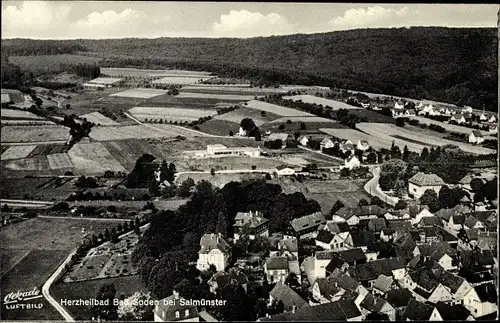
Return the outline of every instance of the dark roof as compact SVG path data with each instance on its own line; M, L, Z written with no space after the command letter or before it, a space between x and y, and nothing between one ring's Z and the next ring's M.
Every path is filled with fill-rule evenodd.
M231 247L230 246L224 239L220 234L211 233L209 234L205 234L201 237L200 241L200 245L201 249L200 249L199 253L208 253L212 250L214 249L218 249L225 253L230 251Z
M317 213L310 214L299 218L293 219L290 223L295 232L299 232L306 229L319 226L322 224L326 223L326 220L321 212L315 212Z
M433 306L422 303L417 301L411 298L402 316L404 320L408 320L407 319L415 321L428 321L430 318L433 310Z
M325 243L330 243L334 237L334 233L333 235L331 232L324 230L320 230L316 238L317 241Z
M428 227L437 226L442 226L442 220L438 217L435 216L431 217L423 217L419 223L419 226L430 226Z
M315 258L321 260L326 260L331 259L335 256L336 252L332 251L317 251L315 254Z
M417 215L424 210L428 210L429 209L427 205L414 204L409 206L408 207L408 212L411 218L416 218Z
M187 305L186 302L181 302L181 298L176 299L174 295L172 295L162 300L164 301L159 301L158 305L154 307L154 312L165 321L176 321L198 317L198 312L196 306L192 305ZM176 319L176 313L178 310L180 317ZM188 310L188 314L186 317L186 310Z
M287 285L280 282L279 281L271 291L270 296L277 301L281 300L285 306L285 310L290 311L295 304L297 311L305 307L309 307L309 304L301 297Z
M409 275L414 282L420 287L421 287L428 291L432 291L439 285L439 281L436 280L433 273L431 271L418 269L416 270L411 270L409 271Z
M407 230L411 229L411 224L409 221L403 220L391 220L387 221L388 228L393 228L396 230Z
M361 313L358 308L354 301L355 300L340 300L336 302L339 306L344 315L347 319L351 319L357 317L361 315Z
M444 181L438 176L435 174L427 174L420 172L416 174L408 180L408 182L419 186L434 186L445 185Z
M413 292L419 295L425 299L428 299L431 295L433 293L429 292L428 292L418 286L414 288Z
M267 270L273 270L284 269L288 269L289 267L288 262L288 258L286 257L269 257L267 258L266 259L266 266Z
M320 291L321 295L325 297L332 296L336 295L341 289L336 281L329 277L327 278L317 278L315 283L317 283Z
M216 282L218 287L222 287L234 282L238 283L239 284L244 284L248 283L248 278L240 269L232 267L227 273L223 271L218 272L214 274L214 275L210 280L214 281Z
M347 291L353 291L359 286L359 282L354 279L348 275L344 273L338 273L330 275L330 278L337 282L340 287L341 287Z
M497 303L497 292L495 287L493 283L485 283L487 284L482 284L474 287L474 289L482 302L486 302Z
M370 205L368 206L360 206L352 208L350 208L344 207L339 210L338 210L336 214L347 219L348 219L354 215L359 216L364 216L373 215L382 216L384 215L386 211L382 208L376 205Z
M280 314L267 318L262 319L262 321L347 321L348 318L353 318L361 315L353 300L344 301L330 302L315 306L311 306L297 311L294 313L289 312Z
M364 231L357 231L351 232L351 235L354 247L358 247L367 246L368 244L376 239L372 231L362 230Z
M456 224L464 224L465 220L465 215L461 214L456 214L452 216L453 218L453 223Z
M341 251L339 253L340 258L344 260L349 263L351 263L355 261L362 261L366 260L366 257L363 251L359 248L354 248L356 249L352 249Z
M375 219L370 219L368 225L369 230L379 232L383 229L386 228L386 220L383 218L373 218Z
M442 285L447 287L450 288L450 289L452 293L456 293L459 288L465 280L464 278L457 275L455 275L449 272L437 264L433 270L434 276Z
M385 233L383 234L389 236L394 234L396 230L393 228L385 228L381 230L381 232Z
M402 259L398 257L399 258L392 258L380 259L369 262L364 264L353 266L348 269L349 275L354 279L358 281L362 281L375 280L381 274L392 276L392 270L403 268L405 267Z
M486 222L489 217L496 213L493 211L474 211L476 212L472 212L471 215L478 219L478 220L482 222Z
M402 288L398 289L394 289L390 290L386 293L387 297L387 301L394 307L400 307L407 306L410 299L413 299L413 296L411 292L406 288Z
M331 273L336 269L338 269L342 267L346 262L345 260L341 259L339 255L335 255L331 260L329 264L325 267L326 271Z
M435 308L439 313L443 320L449 320L464 321L469 317L470 313L466 308L460 305L451 305L440 301L435 304Z

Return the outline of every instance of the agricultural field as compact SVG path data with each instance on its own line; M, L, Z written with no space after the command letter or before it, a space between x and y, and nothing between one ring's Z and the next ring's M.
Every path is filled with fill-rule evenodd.
M468 134L475 130L470 128L457 125L455 125L434 120L430 119L420 116L408 116L408 118L412 119L417 120L422 124L426 124L428 125L433 124L441 126L441 127L445 128L446 131L450 132L454 132L464 134ZM486 136L490 135L488 131L478 130L479 131L484 135Z
M15 143L32 142L55 141L66 142L68 138L69 134L69 128L62 126L1 126L1 143Z
M327 87L317 86L295 85L281 85L280 87L288 91L307 90L316 90L327 91L331 90Z
M350 105L343 102L338 101L319 97L311 95L297 95L293 96L284 96L283 99L297 101L301 101L305 103L316 104L318 105L329 106L335 111L335 110L344 109L354 110L355 109L361 109L361 108L353 106Z
M109 278L71 283L58 282L51 287L51 292L56 300L63 299L73 300L82 299L89 299L94 298L100 287L104 284L113 284L116 290L116 298L131 296L134 293L142 290L146 291L146 288L142 282L139 275L132 275L113 278ZM76 320L90 320L92 316L92 310L91 306L72 306L67 308L68 310Z
M85 206L106 207L110 205L115 206L119 212L121 211L125 212L132 211L141 211L144 206L147 202L145 201L113 201L97 200L92 201L76 201L69 203L72 207L81 205ZM161 210L176 210L180 206L186 203L188 201L185 199L175 199L171 200L155 200L154 203L157 208Z
M239 125L242 119L247 118L251 118L258 127L266 123L271 122L280 116L273 113L267 113L267 111L263 117L261 111L245 107L241 107L230 112L215 116L214 119L227 121L235 123Z
M335 137L348 140L356 144L360 140L367 140L370 145L375 149L379 149L384 148L389 149L392 144L392 140L389 140L381 138L377 138L373 136L360 131L355 130L347 128L348 129L342 128L320 128L319 130L322 132ZM410 149L410 146L407 147Z
M253 109L263 111L267 113L272 113L280 116L293 117L312 117L315 116L309 113L294 109L288 108L273 104L256 100L252 100L244 104L244 106Z
M56 153L58 154L53 154L47 155L47 159L49 164L50 169L65 169L72 168L74 167L67 153Z
M239 78L221 77L214 77L205 81L204 80L204 84L210 85L214 85L239 86L251 86L250 80L243 79ZM226 83L224 84L219 84L221 83Z
M163 85L178 84L182 85L187 84L195 84L203 81L209 78L210 77L204 76L166 76L159 79L152 81L151 84L156 85Z
M110 153L102 143L77 143L67 153L76 171L89 175L92 174L101 174L108 170L117 172L119 171L126 172L126 170Z
M2 108L1 110L0 108L0 115L2 119L7 118L13 119L30 120L43 120L43 118L36 115L28 111L24 111L9 109Z
M203 180L209 181L213 185L221 188L228 183L232 181L240 182L245 180L256 179L264 178L266 173L216 173L214 176L209 173L185 173L181 174L176 178L175 182L178 186L185 180L189 178L193 179L195 183L197 183Z
M82 64L90 64L90 65L100 62L99 58L87 56L68 54L63 54L59 55L48 55L26 56L9 56L9 62L20 67L24 71L29 71L36 75L56 73L62 72L61 64L73 65Z
M27 158L37 146L33 145L25 145L21 146L11 146L3 152L1 156L1 160L19 159L26 158Z
M278 88L267 88L251 87L234 85L230 86L226 85L220 85L194 84L196 85L184 86L182 87L182 91L197 93L229 94L248 95L267 95L272 94L279 93L283 94L289 91Z
M28 249L6 249L0 248L0 278L12 268L27 255L32 251Z
M112 126L113 125L120 125L117 122L105 116L98 112L94 112L79 116L88 120L87 121L94 123L98 125Z
M138 119L142 121L146 119L159 119L165 121L189 121L187 122L198 120L199 118L217 115L217 110L188 109L182 108L167 108L145 107L135 107L131 109L128 112Z
M288 121L289 120L293 122L303 122L307 124L312 123L336 123L336 121L334 120L329 119L315 116L310 116L312 117L283 117L272 121L269 123L284 123Z
M478 154L489 154L494 153L494 150L478 146L474 146L469 144L445 139L428 135L393 125L378 123L358 123L357 128L375 137L387 140L391 140L391 138L396 138L396 144L402 147L403 143L398 143L399 140L403 140L412 144L414 151L419 151L425 146L429 147L432 145L436 145L441 146L450 144L459 146L458 147L462 150L469 153ZM407 144L409 149L412 150L409 144ZM422 146L421 149L417 146Z
M205 77L209 76L212 73L208 72L199 71L177 70L156 70L146 69L124 68L119 68L101 67L101 74L106 76L113 77L130 77L145 78L152 77L175 76Z
M217 117L213 119L198 125L199 128L202 132L213 135L225 136L229 135L230 130L235 134L239 131L239 123L223 120L218 119Z
M298 132L302 134L320 134L319 128L346 128L342 124L338 123L334 120L325 119L321 118L317 117L285 117L279 119L272 122L267 123L261 126L261 131L282 132ZM305 123L306 129L302 129L301 123ZM280 125L284 125L284 129L279 129ZM315 119L319 121L313 121L309 119ZM288 120L292 121L291 123L287 123ZM323 121L319 120L323 119Z
M29 158L10 160L3 165L8 169L15 171L32 171L30 172L39 171L43 171L50 170L50 166L48 160L46 156L40 156L42 157Z
M117 127L113 126L105 126L92 129L89 135L91 139L98 141L105 141L116 140L133 139L156 138L172 138L181 134L176 128L170 127L167 125L130 125L126 126Z
M55 125L55 123L51 121L47 120L32 120L14 119L10 119L2 118L0 121L2 125L9 125L16 126L14 125L24 126L28 126L47 125Z
M343 164L343 162L337 159L325 156L321 154L308 151L304 151L299 148L298 152L282 154L277 158L285 164L295 165L303 167L309 164L315 164L319 167L334 167Z
M52 154L57 154L64 153L68 151L69 147L65 145L61 145L49 144L47 145L37 145L35 149L31 151L31 153L26 157L31 158L32 158L40 156L46 156Z
M117 96L118 97L124 97L128 98L129 97L133 98L148 99L157 96L164 95L167 91L163 90L144 88L135 88L137 89L132 89L112 94L109 96L113 97Z
M211 169L218 170L251 170L252 166L256 166L256 170L270 171L274 171L275 168L284 163L275 159L263 157L256 157L254 158L230 156L231 157L209 158L194 158L186 157L177 159L176 166L178 172L187 171L206 171L210 173Z
M181 92L175 97L179 98L208 99L215 99L225 101L247 101L252 100L256 97L253 95L246 95L224 94L215 94L201 93L185 92Z

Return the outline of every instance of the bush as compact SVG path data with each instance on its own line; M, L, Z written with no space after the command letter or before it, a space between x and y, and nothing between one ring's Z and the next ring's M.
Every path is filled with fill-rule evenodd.
M404 119L402 118L396 118L396 126L400 127L404 127L405 123Z

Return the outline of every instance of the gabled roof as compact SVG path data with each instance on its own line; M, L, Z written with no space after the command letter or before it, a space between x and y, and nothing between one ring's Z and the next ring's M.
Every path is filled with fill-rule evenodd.
M467 217L463 224L467 227L470 228L474 228L474 227L479 221L478 219L471 215Z
M355 291L360 284L359 283L359 282L350 276L344 273L331 273L330 278L335 282L337 282L340 287L347 291Z
M346 160L346 162L349 162L355 158L359 161L357 157L354 155L350 155Z
M308 228L321 225L326 223L326 220L321 212L315 212L317 213L310 214L299 218L293 219L290 223L295 232L299 232Z
M287 165L280 165L276 167L277 170L292 169L293 169L291 166Z
M288 269L289 267L288 262L288 258L286 257L270 257L266 258L266 266L267 270L277 270Z
M353 246L356 247L361 247L366 246L371 242L376 240L375 236L374 236L373 232L367 230L363 230L361 231L355 231L351 232L351 237L353 242Z
M378 313L380 312L383 307L387 302L387 301L379 297L374 296L371 294L367 294L361 303L360 306L366 309L371 312Z
M314 306L307 307L297 311L294 313L288 312L261 319L263 321L344 321L361 316L360 312L353 300L342 300L335 302L330 302Z
M392 276L388 276L381 274L375 281L373 285L373 287L383 292L385 292L387 291L394 281L393 277Z
M409 302L413 297L412 293L406 288L402 288L398 289L394 289L390 290L386 293L387 297L387 301L394 307L396 308L400 307L407 306Z
M445 185L444 181L438 176L435 174L427 174L420 172L416 174L408 180L410 184L411 183L420 186L436 186Z
M316 238L316 242L317 241L328 244L333 240L334 236L335 235L326 230L320 230Z
M438 217L435 216L431 217L423 217L419 223L420 226L426 226L430 227L437 226L442 226L442 220Z
M286 309L291 309L295 304L297 311L310 305L301 297L287 285L282 283L283 282L278 282L272 290L271 289L270 296L277 301L282 301Z
M489 302L497 304L497 292L495 287L493 283L489 283L485 284L482 284L474 287L474 289L477 294L479 298L482 302Z
M461 305L451 305L440 301L435 304L435 308L439 313L442 319L445 320L464 321L469 317L470 313L466 308Z
M453 223L456 224L464 224L465 220L465 215L463 214L456 214L452 216L453 220Z
M217 249L224 253L229 252L231 248L230 246L224 239L220 234L216 234L212 233L210 234L205 234L201 237L200 242L201 249L200 249L199 253L208 253L212 250Z
M315 258L319 260L328 260L333 259L333 258L337 253L333 251L317 251L315 254Z
M439 285L439 280L438 282L436 278L435 280L434 274L430 271L426 269L422 270L420 269L416 269L418 270L411 270L409 271L409 275L414 282L420 287L424 288L426 290L431 292L432 291Z
M345 232L349 232L350 228L348 224L345 222L337 222L333 223L328 221L326 225L330 231L334 233Z
M476 137L478 138L482 138L483 136L481 132L477 130L473 130L471 133Z
M172 295L160 301L157 306L155 306L153 311L161 318L165 321L177 321L181 320L194 318L198 317L198 312L196 306L192 305L188 305L188 302L184 302L182 297L177 298L173 295ZM180 312L180 318L176 318L176 312ZM187 309L189 315L185 316Z
M392 270L401 269L405 267L403 260L399 257L395 258L388 258L375 260L364 264L353 266L348 268L349 275L353 278L358 281L375 280L380 274L391 275L392 277Z
M260 212L238 212L235 217L235 221L239 223L233 225L233 226L240 227L247 225L251 228L255 228L269 221L268 219L264 218L262 213Z
M372 218L374 219L370 219L368 223L368 228L373 231L378 232L379 232L383 229L386 228L386 220L383 218Z
M410 230L412 226L411 227L411 223L405 220L389 220L388 219L387 224L389 228L393 228L396 230Z
M433 310L433 306L429 305L419 302L414 299L410 299L410 300L402 316L403 319L406 320L408 319L414 321L429 321Z
M298 252L298 243L297 238L286 238L278 241L277 248L279 250L286 250L293 253L294 252Z
M322 296L327 297L336 295L340 290L341 292L341 287L339 287L338 283L329 277L325 278L317 278L315 283L317 283L321 294Z
M359 248L354 248L356 249L352 249L341 251L339 253L340 258L346 261L346 262L351 263L355 261L359 262L360 261L366 261L366 256L363 251Z
M436 264L432 270L435 278L444 286L450 288L450 289L452 293L456 293L459 288L463 283L465 280L464 278L457 275L455 275L449 272L437 264Z
M340 255L335 255L331 260L327 266L325 268L326 272L334 273L335 269L340 269L346 262L345 260L340 257Z

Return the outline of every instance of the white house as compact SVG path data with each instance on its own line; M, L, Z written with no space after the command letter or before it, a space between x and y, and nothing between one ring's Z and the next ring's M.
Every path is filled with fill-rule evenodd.
M498 132L498 125L496 124L492 125L490 125L489 128L488 132L491 134L497 134Z
M245 131L240 125L239 130L237 134L237 136L246 137L247 135L246 129Z
M350 151L354 151L355 147L353 143L349 140L344 140L340 145L340 150L345 153L345 152Z
M429 113L429 115L439 115L439 112L435 110L435 109L432 104L426 106L421 110L422 114L426 114Z
M496 119L495 115L491 115L491 116L488 120L488 122L492 123L496 123L497 121L497 117Z
M497 292L495 287L493 283L488 283L476 286L469 291L464 297L463 302L464 307L468 309L475 318L491 314L498 311L497 298Z
M314 299L322 304L330 302L334 302L340 299L340 298L346 291L339 286L338 282L329 277L326 278L317 278L312 287L312 295Z
M416 115L416 111L413 109L408 109L405 111L405 115L408 116L414 116Z
M331 148L335 147L334 146L334 142L329 138L323 138L321 142L320 143L320 148L321 150Z
M472 113L473 111L472 107L468 106L464 106L466 107L462 108L462 113Z
M468 142L470 143L477 144L481 144L483 141L484 143L484 138L481 132L477 130L473 130L468 136Z
M201 271L209 269L210 265L214 265L217 271L222 271L228 266L231 255L231 248L229 244L225 241L220 233L212 233L208 234L204 234L200 240L200 247L199 255L196 268Z
M356 155L352 155L345 159L344 169L345 168L351 170L354 168L360 167L361 165L361 164L359 160Z
M479 118L480 121L486 121L488 120L488 116L486 115L484 111L483 111Z
M267 237L269 236L268 223L269 221L264 217L262 213L258 211L254 212L250 211L251 212L239 212L236 214L234 228L234 240L237 241L243 233L247 234L250 240L254 239L258 236Z
M264 266L264 271L266 278L269 283L275 283L279 282L284 283L290 271L287 257L267 257Z
M419 223L422 219L422 218L427 217L434 217L435 215L428 210L429 209L423 208L411 221L412 226Z
M159 301L158 302L153 309L154 319L155 322L199 322L199 314L197 310L196 306L191 304L184 299L180 297L178 293L174 291L172 295L166 298Z
M299 143L303 146L307 146L307 145L309 141L310 140L306 137L308 136L301 135L298 139Z
M442 179L438 176L434 174L427 174L419 172L409 179L408 183L408 193L412 196L417 199L421 197L425 192L426 190L431 189L435 191L437 195L442 186L446 185Z
M400 99L399 101L396 101L394 105L394 109L400 110L404 109L404 101L403 103Z
M316 237L315 242L316 245L326 250L337 251L347 250L346 242L349 238L350 232L346 232L332 233L326 230L321 230Z
M295 174L295 170L294 169L290 167L285 165L281 165L281 166L276 167L276 172L278 175L279 176L290 176Z
M364 151L368 150L370 147L370 146L367 140L358 140L356 148L359 150Z
M456 114L451 117L450 121L453 121L457 123L457 124L461 124L466 123L466 120L463 114Z

